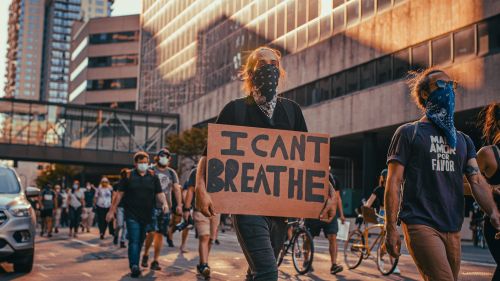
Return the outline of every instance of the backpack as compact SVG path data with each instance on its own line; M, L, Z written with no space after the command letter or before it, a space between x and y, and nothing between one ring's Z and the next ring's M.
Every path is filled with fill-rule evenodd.
M245 98L240 98L235 100L235 112L239 113L235 115L236 125L245 125L246 116L246 112L248 101L248 97L243 97ZM286 114L290 126L292 130L295 128L294 106L291 100L282 97L278 97L276 102L282 104Z

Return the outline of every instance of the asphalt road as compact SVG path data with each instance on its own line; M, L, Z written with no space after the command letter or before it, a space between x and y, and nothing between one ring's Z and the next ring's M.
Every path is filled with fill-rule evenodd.
M111 236L101 241L98 237L97 230L93 229L91 233L82 234L76 239L68 239L66 230L64 230L51 239L37 237L35 263L34 270L29 274L24 275L11 272L12 268L9 264L0 264L0 280L38 281L47 280L137 280L129 277L126 249L120 249L112 244ZM384 277L377 270L374 259L364 260L357 269L350 271L346 269L336 276L329 275L330 259L328 253L328 242L322 238L316 238L315 245L314 272L301 276L296 273L289 257L280 268L280 280L367 280L371 279L384 280L420 280L418 273L410 257L404 253L400 260L399 267L401 274ZM191 232L188 241L188 254L179 254L180 235L176 232L174 240L176 247L172 248L164 247L160 260L162 270L154 272L145 268L141 280L198 280L195 267L198 262L197 253L197 241ZM212 269L212 280L243 280L246 269L246 262L233 232L227 232L219 235L220 245L214 245L209 262ZM465 243L463 261L461 268L460 280L490 280L494 267L488 251L470 247ZM343 254L339 251L339 262L343 264Z

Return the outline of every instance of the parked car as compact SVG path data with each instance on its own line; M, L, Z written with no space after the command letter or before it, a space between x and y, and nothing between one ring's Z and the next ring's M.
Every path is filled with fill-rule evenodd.
M0 262L9 262L13 263L14 271L26 273L32 270L34 259L36 216L35 211L28 200L29 197L33 198L39 196L40 192L39 188L30 187L24 190L14 169L6 167L0 167Z

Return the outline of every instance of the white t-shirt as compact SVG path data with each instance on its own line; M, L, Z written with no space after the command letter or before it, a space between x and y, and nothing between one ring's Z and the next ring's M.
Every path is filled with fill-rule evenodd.
M96 201L96 205L101 208L109 208L111 205L113 188L111 187L105 187L99 186L97 190L95 195Z
M82 206L81 201L82 198L84 198L84 194L83 190L79 189L78 190L72 191L70 194L70 206L74 208L77 208Z

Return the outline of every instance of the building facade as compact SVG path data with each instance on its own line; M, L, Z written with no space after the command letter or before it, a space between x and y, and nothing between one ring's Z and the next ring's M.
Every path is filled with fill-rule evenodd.
M40 74L42 62L43 32L44 13L45 11L44 0L12 0L9 9L8 34L8 41L6 67L6 83L4 89L6 97L21 99L39 99L40 87Z
M110 107L110 106L122 108L135 109L137 94L137 88L139 41L139 15L132 15L128 16L112 17L90 19L86 22L74 22L70 54L69 96L68 101L72 103Z
M58 102L64 103L68 100L69 78L70 46L71 40L71 27L75 20L86 19L97 17L109 16L111 7L107 1L103 1L99 0L99 9L95 9L95 5L90 5L88 0L47 0L46 7L44 43L44 51L41 83L41 99L45 101ZM83 6L87 10L82 10ZM87 5L82 6L83 2Z
M490 102L500 99L500 51L500 1L442 0L274 0L210 1L144 0L141 23L145 34L142 38L141 69L139 108L157 110L172 110L181 114L181 130L196 126L202 126L214 119L228 101L243 95L237 74L249 51L260 45L274 46L283 52L283 65L287 73L279 88L282 95L296 101L302 108L310 131L330 134L332 165L345 187L353 188L366 197L377 183L378 173L384 168L388 145L397 126L418 118L421 114L410 98L406 79L408 71L434 66L444 70L460 83L456 103L456 127L471 135L478 146L481 139L475 125L478 111Z

